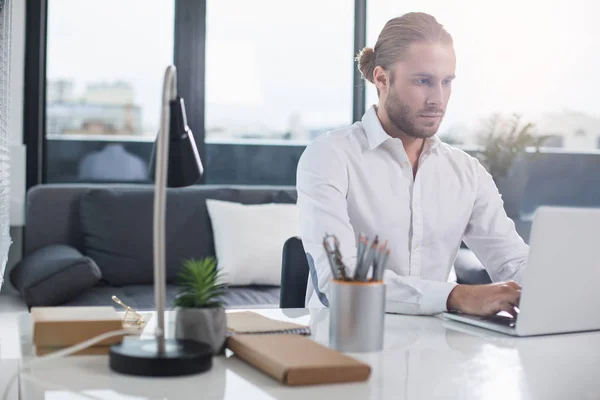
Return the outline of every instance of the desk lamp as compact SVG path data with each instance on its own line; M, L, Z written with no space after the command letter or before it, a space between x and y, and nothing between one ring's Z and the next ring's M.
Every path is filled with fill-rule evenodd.
M193 374L209 370L212 365L212 351L207 344L189 340L165 339L165 308L166 276L165 237L166 187L181 187L193 185L202 176L203 168L192 133L187 124L184 102L177 94L176 66L170 65L165 71L162 96L160 129L155 142L150 163L150 176L155 181L154 192L153 238L154 256L154 284L157 326L154 339L140 339L127 337L120 343L111 346L109 356L110 368L119 373L142 376L176 376Z

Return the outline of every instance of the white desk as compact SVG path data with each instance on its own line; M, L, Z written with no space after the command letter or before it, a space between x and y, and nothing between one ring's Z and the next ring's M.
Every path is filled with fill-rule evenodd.
M19 331L17 321L17 317L19 314L27 311L27 307L17 295L5 294L0 294L0 398L1 400L5 387L8 385L11 378L18 370L19 360L21 357ZM18 398L18 387L13 385L7 395L7 399L12 400Z
M364 383L327 385L293 388L284 386L233 356L215 358L212 370L204 374L178 378L142 378L119 375L109 370L107 356L80 356L57 360L33 368L30 374L21 374L21 398L25 400L118 399L134 400L149 399L311 399L433 399L600 399L600 332L529 338L513 338L433 317L419 317L388 315L386 319L385 351L354 356L369 363L373 369L371 378ZM328 310L294 310L262 309L256 311L267 316L311 325L314 340L328 345ZM29 339L26 332L22 336L24 355L30 354ZM143 335L152 333L154 317ZM167 319L172 333L172 314Z

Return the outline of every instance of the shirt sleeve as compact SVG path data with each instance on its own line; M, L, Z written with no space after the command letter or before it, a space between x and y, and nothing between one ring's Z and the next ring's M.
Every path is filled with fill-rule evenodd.
M301 234L303 246L307 254L309 266L309 288L313 287L322 305L328 306L329 285L332 275L327 256L322 244L323 239L326 234L334 234L338 238L344 263L350 269L349 273L353 273L356 257L356 237L348 215L346 196L348 189L348 176L345 164L341 159L331 144L318 139L307 147L299 160L297 172L297 189Z
M329 305L328 299L330 282L332 278L331 270L321 242L326 233L335 234L339 240L344 263L349 269L349 273L353 274L356 262L356 246L357 234L351 225L346 198L349 186L348 171L345 163L332 144L325 141L316 141L307 147L298 164L297 179L298 204L300 216L302 242L308 258L310 270L309 279L309 287L313 287L321 303L325 306ZM434 314L446 311L447 298L455 283L424 280L417 277L403 277L390 270L386 270L383 275L386 286L386 312L409 314Z
M507 215L504 208L502 198L491 176L477 160L477 191L472 213L464 237L464 242L482 262L493 282L512 280L521 283L522 274L526 265L529 252L529 247L519 235L516 230L514 222Z

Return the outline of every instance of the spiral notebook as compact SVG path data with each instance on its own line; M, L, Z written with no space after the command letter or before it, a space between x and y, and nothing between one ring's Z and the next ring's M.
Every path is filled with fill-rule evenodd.
M287 334L304 335L306 336L311 334L310 327L289 322L272 319L254 312L245 311L241 312L231 312L227 313L227 326L228 336L239 334Z

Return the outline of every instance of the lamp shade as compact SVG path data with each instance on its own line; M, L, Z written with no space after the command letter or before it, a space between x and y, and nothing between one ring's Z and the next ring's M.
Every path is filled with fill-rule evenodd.
M203 173L203 167L195 141L192 132L187 123L184 101L181 97L177 97L170 102L169 141L167 187L181 187L193 185L199 181ZM149 175L153 182L155 178L157 141L155 141L152 151L150 162Z

